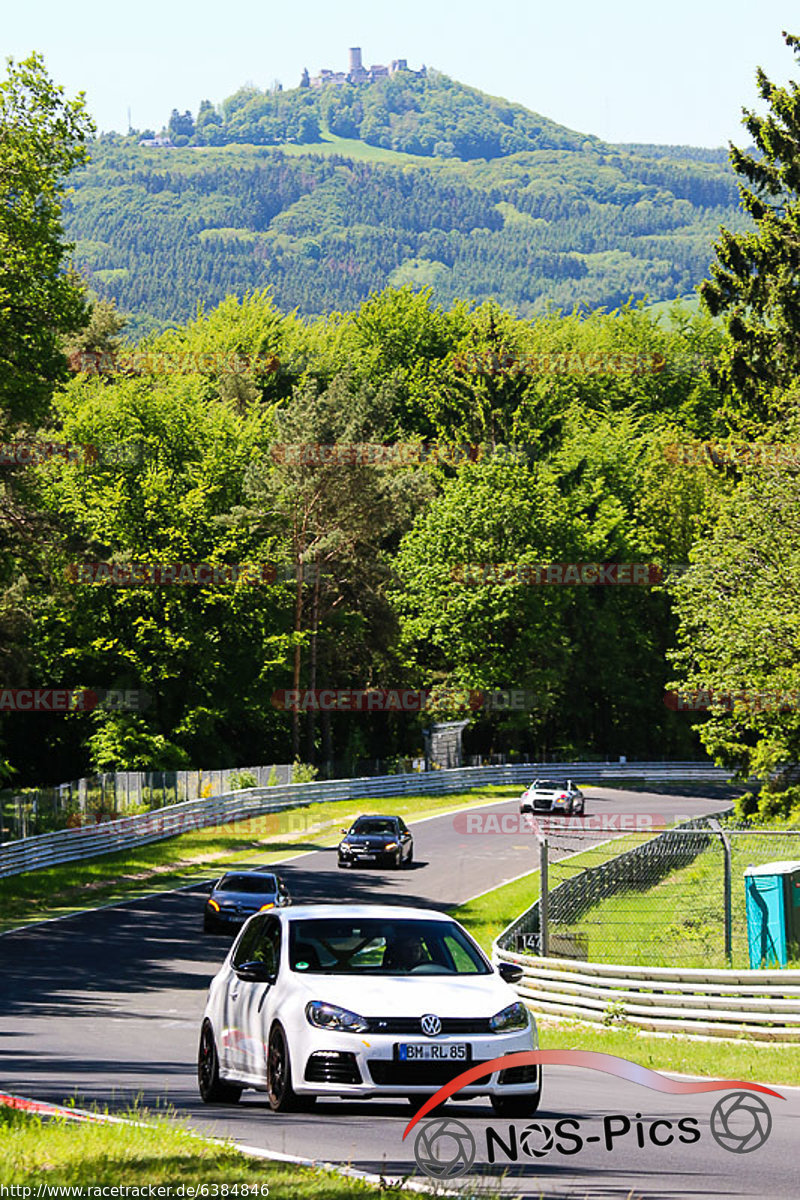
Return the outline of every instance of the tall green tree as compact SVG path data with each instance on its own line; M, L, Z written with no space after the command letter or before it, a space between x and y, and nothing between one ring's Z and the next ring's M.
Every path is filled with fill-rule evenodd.
M386 598L388 555L433 490L426 474L369 461L345 460L355 446L383 441L397 397L388 383L377 389L338 374L326 389L311 381L297 390L291 406L276 413L278 433L270 459L254 464L247 481L255 506L270 527L277 519L285 533L295 574L293 689L301 688L303 646L308 646L306 684L312 690L319 686L365 686L386 660L396 631L393 612ZM315 758L315 722L310 711L307 723L307 760ZM300 721L292 712L293 753L297 758L300 747ZM328 720L323 726L324 757L332 758Z
M776 86L759 67L756 74L759 92L770 108L765 117L745 108L743 121L755 144L757 153L749 153L731 145L730 162L745 182L739 185L742 206L752 220L753 228L739 234L723 228L716 248L717 261L711 265L711 278L700 287L702 300L713 315L724 315L730 339L721 375L732 398L731 410L759 421L779 417L783 410L783 392L797 376L800 365L800 167L800 89L794 81L786 87ZM784 32L784 41L800 58L800 38Z
M64 238L61 219L66 176L72 168L88 159L86 143L93 129L81 95L70 101L48 75L41 57L35 54L20 63L8 60L8 76L0 85L0 441L12 440L22 432L33 431L46 416L55 382L67 372L61 338L80 329L88 319L81 282L65 269L69 247ZM50 536L47 521L32 510L25 469L5 466L0 481L0 677L18 682L26 681L27 663L26 640L31 622L25 594L38 546ZM0 753L0 776L10 769Z
M70 247L64 239L61 216L66 177L73 167L88 160L87 142L95 128L85 109L83 93L70 100L50 78L40 55L34 54L18 64L9 59L7 79L0 84L0 414L6 430L22 420L32 425L45 413L54 382L62 376L66 366L60 343L61 336L79 329L88 320L81 281L64 269Z
M678 647L672 656L681 678L674 686L684 691L686 705L697 704L710 714L699 726L700 737L707 750L723 764L737 768L746 779L751 773L765 778L777 768L800 759L800 505L800 479L797 474L771 473L750 475L741 482L713 530L695 545L691 569L675 584L674 595L679 622Z

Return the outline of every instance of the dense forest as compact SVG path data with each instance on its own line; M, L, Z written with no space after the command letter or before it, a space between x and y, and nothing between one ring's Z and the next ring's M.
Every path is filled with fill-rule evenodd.
M36 85L0 84L0 118L32 94L44 98L12 142L22 184L0 184L0 232L11 247L0 281L1 380L0 655L6 687L62 687L147 696L146 704L65 713L2 711L3 770L19 783L52 782L92 770L302 760L316 765L418 754L432 720L465 718L468 752L573 756L683 757L703 753L764 776L798 755L800 704L764 704L753 697L800 695L797 649L798 485L785 448L796 444L799 313L794 289L800 205L776 145L800 159L800 130L779 115L749 120L759 157L733 152L745 216L731 218L730 178L717 164L601 153L596 147L515 153L505 159L420 171L266 151L186 150L155 159L127 146L95 143L81 103L60 101L36 58L23 66ZM716 254L702 287L703 311L675 307L667 323L639 302L537 313L521 298L525 265L535 262L550 298L564 287L630 290L637 271L681 269L691 276L714 232ZM136 343L136 325L67 272L61 216L85 224L79 252L96 255L92 284L123 276L141 308L173 321ZM365 244L386 264L425 245L476 281L472 296L406 278L378 288ZM428 696L422 712L286 704L286 694L382 694L402 688ZM492 253L517 247L520 294L501 302ZM235 263L262 262L261 288L241 286ZM474 705L464 696L519 693L523 704ZM325 311L336 287L353 288L346 310ZM44 135L58 151L35 168ZM76 190L65 199L51 181L67 177ZM202 294L203 310L187 317L185 305ZM780 114L786 93L765 91ZM605 283L588 264L606 262Z
M436 304L493 299L520 316L532 316L552 308L615 308L629 299L669 300L692 291L705 274L717 227L743 228L734 175L727 164L680 148L635 147L635 151L609 146L439 76L422 80L401 76L374 84L267 94L244 88L216 109L204 107L195 124L189 112L178 120L177 148L139 148L137 138L106 134L91 145L91 163L73 173L65 214L66 233L76 242L75 262L97 292L131 315L130 333L156 332L234 294L269 287L278 306L310 316L352 309L385 286L430 287ZM313 112L315 124L299 137L294 112ZM278 107L285 120L279 135L263 114ZM376 123L378 110L384 112L393 132Z

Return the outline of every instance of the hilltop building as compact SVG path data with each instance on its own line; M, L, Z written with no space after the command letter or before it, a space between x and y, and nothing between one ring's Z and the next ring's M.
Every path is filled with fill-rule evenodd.
M329 85L342 86L347 82L355 85L374 82L379 79L390 77L401 71L423 78L426 74L426 67L418 71L410 71L405 57L392 60L390 65L373 64L368 68L364 67L362 60L362 51L360 47L351 47L348 52L348 72L336 72L324 68L318 74L310 78L310 87L321 88ZM301 81L301 87L307 85Z

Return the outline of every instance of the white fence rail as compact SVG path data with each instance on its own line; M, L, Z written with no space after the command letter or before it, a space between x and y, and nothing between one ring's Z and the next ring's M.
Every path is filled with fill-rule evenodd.
M528 784L532 778L569 777L577 781L605 781L650 782L689 780L725 783L728 777L723 769L699 763L630 763L626 764L552 763L548 764L515 764L442 770L431 772L292 784L242 790L200 800L189 801L147 813L21 839L0 846L0 877L127 849L205 827L216 826L289 808L328 801L427 794L436 795L493 785Z
M623 1020L636 1027L655 1032L677 1032L702 1037L750 1038L765 1041L800 1042L800 971L667 968L588 963L567 959L523 955L504 950L494 943L494 960L519 964L524 974L516 989L521 999L537 1014L608 1024Z

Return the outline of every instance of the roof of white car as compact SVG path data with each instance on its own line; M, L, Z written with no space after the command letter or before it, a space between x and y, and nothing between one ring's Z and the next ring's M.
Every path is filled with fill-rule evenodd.
M409 905L328 904L305 904L280 910L283 918L291 920L314 917L319 918L399 918L453 921L448 914L437 910Z

